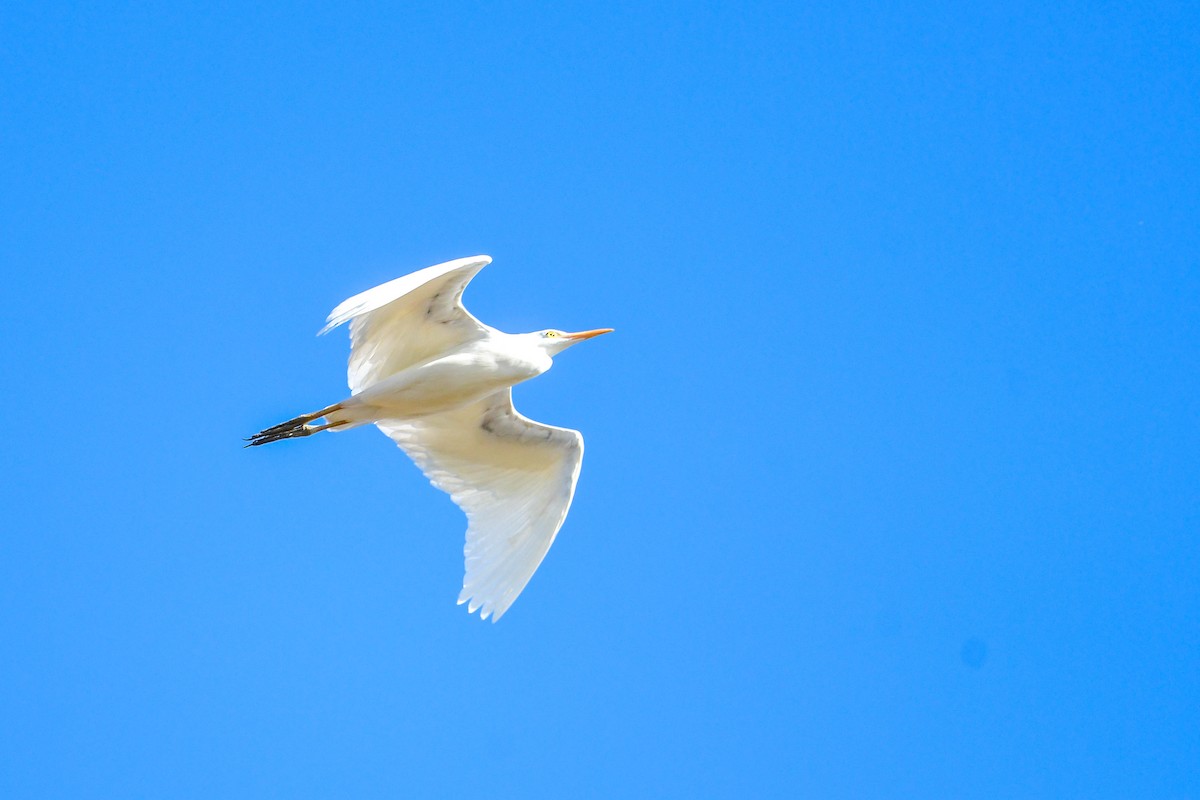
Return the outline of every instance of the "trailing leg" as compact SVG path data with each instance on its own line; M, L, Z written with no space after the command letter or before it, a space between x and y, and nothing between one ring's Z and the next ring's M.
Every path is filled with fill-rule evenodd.
M263 430L246 439L246 447L258 446L285 439L304 437L332 428L337 427L346 423L339 421L331 421L321 425L310 425L312 421L330 415L342 408L342 404L338 403L309 414L305 414Z

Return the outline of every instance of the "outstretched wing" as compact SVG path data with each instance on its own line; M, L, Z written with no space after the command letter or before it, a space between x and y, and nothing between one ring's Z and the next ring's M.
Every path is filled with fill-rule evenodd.
M388 376L485 335L488 328L463 308L461 298L468 281L492 260L489 256L481 255L435 265L385 283L347 299L331 311L321 335L350 320L351 348L348 370L348 386L354 394Z
M481 610L481 618L498 620L521 593L547 553L569 510L582 462L583 442L580 432L537 423L515 412L508 388L478 402L453 411L412 420L385 420L375 423L407 453L437 488L447 492L468 517L464 584L458 603L469 602L468 611Z

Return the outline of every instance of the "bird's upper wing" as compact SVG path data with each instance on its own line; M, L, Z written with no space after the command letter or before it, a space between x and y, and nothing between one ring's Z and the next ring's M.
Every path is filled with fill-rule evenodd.
M481 618L498 620L513 603L544 558L566 516L571 504L582 461L583 439L579 432L534 422L515 411L508 388L464 408L412 420L385 420L375 423L409 455L436 487L448 493L468 518L464 584L458 603L469 602L468 611L481 610Z
M438 264L382 284L345 300L330 313L322 334L350 320L351 348L348 370L348 381L351 391L355 393L395 373L485 335L488 328L468 312L461 303L462 292L473 276L492 261L489 256L481 255Z

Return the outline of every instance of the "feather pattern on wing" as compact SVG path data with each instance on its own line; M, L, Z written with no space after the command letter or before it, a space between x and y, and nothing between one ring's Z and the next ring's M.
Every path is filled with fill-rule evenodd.
M505 389L463 408L411 420L382 420L375 424L404 450L437 488L447 492L468 517L464 584L458 603L468 602L468 611L481 610L481 618L499 619L520 594L545 556L565 518L571 504L582 461L583 439L578 431L535 423L514 410L509 389Z
M486 335L489 329L463 307L461 300L466 285L492 258L481 255L438 264L385 283L347 299L331 311L321 335L349 320L351 341L348 375L349 387L354 394L386 377Z

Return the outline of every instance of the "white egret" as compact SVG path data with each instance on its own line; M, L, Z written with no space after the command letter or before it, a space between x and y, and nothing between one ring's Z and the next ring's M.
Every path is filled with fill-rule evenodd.
M373 423L400 446L438 489L447 492L468 518L463 586L458 602L497 621L515 601L543 559L567 516L581 467L584 440L578 431L538 423L519 414L513 407L510 387L549 370L554 355L581 341L612 331L602 328L573 333L552 330L510 335L483 324L466 310L460 301L467 283L492 259L484 254L428 267L348 298L331 312L322 334L349 321L351 341L348 375L350 398L261 431L247 440L251 446Z

